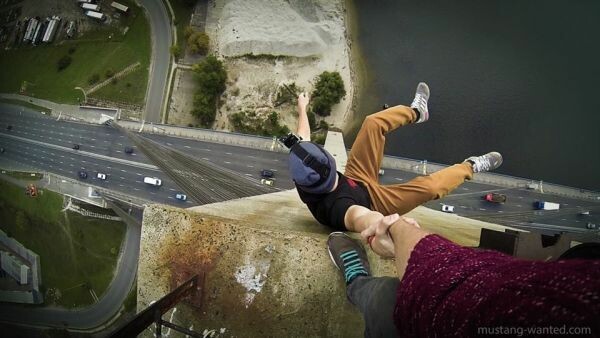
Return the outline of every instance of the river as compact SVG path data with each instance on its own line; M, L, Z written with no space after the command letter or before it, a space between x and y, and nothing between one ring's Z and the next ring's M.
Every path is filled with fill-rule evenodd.
M600 61L600 1L590 0L570 1L548 0L464 0L458 1L354 0L352 31L355 53L360 55L364 69L360 87L355 127L347 133L346 142L351 145L355 137L358 123L365 116L378 110L384 104L410 104L418 81L426 81L431 88L430 119L427 123L407 126L387 137L386 154L451 164L471 155L496 150L503 154L505 164L496 172L577 187L600 191Z

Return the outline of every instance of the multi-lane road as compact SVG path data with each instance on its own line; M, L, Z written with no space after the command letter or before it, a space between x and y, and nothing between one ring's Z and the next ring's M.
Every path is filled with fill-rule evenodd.
M0 157L0 161L12 161L76 179L79 170L86 170L89 176L86 183L156 202L182 206L192 206L192 201L182 202L175 199L175 193L182 191L170 178L162 173L144 154L137 150L131 155L124 153L124 146L136 147L121 131L109 126L100 126L60 121L30 110L10 105L0 105L3 112L0 116L0 147L7 149ZM471 182L466 182L444 199L430 202L425 205L439 211L442 204L454 205L456 214L512 226L560 231L568 230L594 233L586 229L587 223L599 224L600 201L573 199L544 194L523 188L511 189ZM294 188L287 170L287 154L160 135L145 134L146 137L162 145L179 151L198 160L209 161L215 165L247 177L259 179L261 169L269 169L275 172L277 188L284 189ZM380 181L385 184L403 183L418 175L411 172L387 169ZM561 203L561 211L533 211L532 203L539 200L543 200ZM495 204L483 201L481 197L487 192L497 192L507 195L507 203ZM160 177L163 181L163 186L157 188L143 183L144 176ZM98 171L109 176L105 181L94 178ZM80 151L71 149L74 143L80 144ZM13 126L11 131L6 130L7 125ZM586 211L590 211L590 215L581 215Z
M172 44L172 38L173 34L169 17L163 0L139 0L140 4L145 8L151 27L152 51L152 56L149 77L148 89L146 97L146 105L144 118L148 121L153 122L160 122L162 108L167 94L166 91L168 76L171 64L170 57L170 48Z
M0 164L4 161L10 161L64 176L78 179L78 172L84 169L88 174L88 179L80 179L84 183L105 188L151 201L186 207L193 205L192 201L181 202L175 199L175 194L183 191L171 179L154 166L146 156L120 131L110 126L85 124L61 121L30 110L10 105L0 105L0 146L6 150L0 157ZM261 169L272 169L276 174L276 187L284 189L292 188L292 184L287 175L287 163L285 154L221 145L178 138L149 135L151 139L203 161L210 161L216 165L238 173L243 176L259 179ZM163 186L155 187L142 182L145 176L161 178L163 182ZM133 154L127 154L123 151L127 145L135 149ZM96 178L96 173L103 173L107 175L106 181ZM72 149L74 144L79 144L79 150ZM7 131L9 124L13 129Z

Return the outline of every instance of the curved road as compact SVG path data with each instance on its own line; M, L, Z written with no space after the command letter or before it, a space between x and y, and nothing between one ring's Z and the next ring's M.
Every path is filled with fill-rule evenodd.
M172 44L172 31L169 16L162 0L139 0L139 2L146 10L151 27L152 51L152 55L150 68L148 89L146 95L145 120L151 122L160 122L162 107L167 95L166 91L167 81L171 63L170 60L170 47Z

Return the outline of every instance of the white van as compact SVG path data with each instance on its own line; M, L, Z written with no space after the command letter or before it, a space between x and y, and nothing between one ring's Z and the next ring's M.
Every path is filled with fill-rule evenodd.
M144 177L144 183L145 183L156 186L160 186L162 185L162 181L160 179L156 178L148 177Z

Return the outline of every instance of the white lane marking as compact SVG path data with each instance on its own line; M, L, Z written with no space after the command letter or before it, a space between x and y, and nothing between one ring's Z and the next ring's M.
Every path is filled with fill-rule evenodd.
M136 173L136 175L141 176L143 175L140 173Z
M94 145L90 145L91 148L95 148L95 146Z
M156 195L156 193L154 192L150 192L151 194Z
M485 211L487 210L483 208L479 208L479 210L484 211Z
M124 187L124 185L123 184L119 184L120 187Z
M135 191L139 191L141 189L135 188L134 189Z
M564 218L560 219L563 221L567 221L568 220Z
M226 155L231 155L233 154L229 152L225 152Z
M460 205L462 206L458 206L461 208L465 209L468 207L464 206ZM441 202L440 204L442 204Z
M175 189L169 188L170 191L177 191Z
M228 161L224 161L225 164L230 164L232 163Z
M168 199L173 199L173 197L169 196L168 195Z
M93 141L96 141L96 139L94 138L90 139Z
M518 207L522 207L522 205L517 204L516 206Z
M503 211L501 210L496 211L499 213L503 213Z
M394 179L399 181L403 181L405 179L395 177Z
M209 151L210 153L211 149L205 148L201 149L202 150Z
M251 168L255 168L254 167L253 165L247 165L247 167Z
M211 159L204 157L202 159L207 161L211 161L209 160Z
M186 148L190 149L192 147L185 145L184 144L184 148Z
M72 167L74 167L74 165L72 164L69 165Z
M120 152L122 151L118 150L115 152L122 153Z
M143 183L141 181L137 181L137 180L134 182L139 183Z
M245 175L247 176L251 176L250 177L254 175L246 173Z
M121 172L126 172L126 170L122 169L121 168Z
M122 143L119 143L117 144L122 146Z
M120 177L120 179L125 180L125 178L124 177Z

